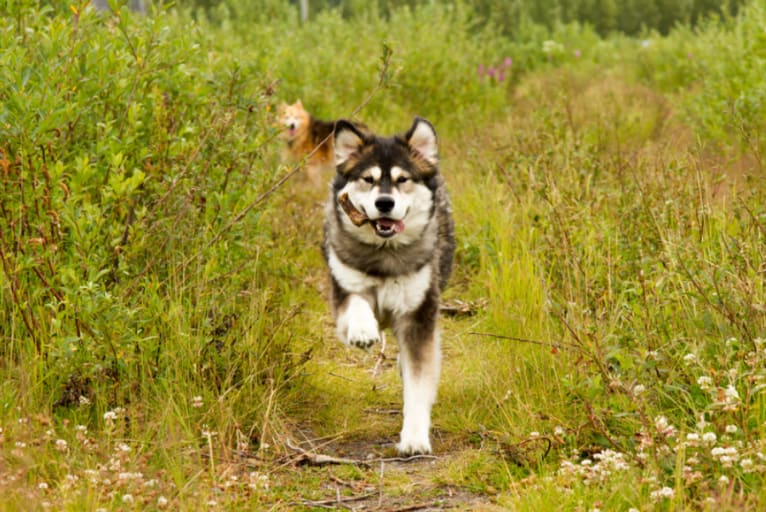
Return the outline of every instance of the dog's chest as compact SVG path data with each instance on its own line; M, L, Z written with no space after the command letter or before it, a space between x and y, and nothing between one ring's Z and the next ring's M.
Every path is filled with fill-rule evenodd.
M374 298L379 314L383 315L389 313L395 315L406 314L415 310L422 304L431 285L432 271L430 265L425 265L415 272L394 277L387 277L383 278L371 276L349 266L340 261L332 251L327 259L333 276L340 286L347 292L370 296Z

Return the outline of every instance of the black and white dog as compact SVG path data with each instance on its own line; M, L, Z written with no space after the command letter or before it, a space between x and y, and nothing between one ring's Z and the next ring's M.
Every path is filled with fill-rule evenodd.
M398 450L404 454L431 453L429 436L431 408L436 398L441 362L440 338L437 329L440 295L450 275L455 244L451 207L438 166L437 136L432 125L424 119L416 118L411 128L402 135L383 137L359 130L354 124L342 120L337 122L334 131L334 148L336 172L325 214L323 251L332 277L331 302L339 339L349 345L366 348L380 340L380 330L390 326L400 346L399 364L403 385L403 424ZM350 215L348 207L363 221Z

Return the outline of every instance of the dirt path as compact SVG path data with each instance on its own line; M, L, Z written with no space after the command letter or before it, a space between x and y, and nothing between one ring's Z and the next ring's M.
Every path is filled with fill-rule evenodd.
M470 490L444 478L450 471L451 466L459 464L465 453L458 451L431 456L404 458L384 455L393 451L389 440L331 443L320 453L306 448L304 453L296 447L297 460L293 470L295 476L307 483L315 482L302 490L307 493L292 501L291 505L307 509L325 508L361 511L385 511L389 512L459 510L503 510L492 503L491 495Z
M310 341L312 356L306 367L305 381L301 386L300 404L289 416L285 434L291 438L289 451L274 479L275 494L286 500L273 508L314 510L329 509L368 511L504 510L493 503L492 485L475 481L475 475L465 479L466 467L492 455L489 449L473 445L469 441L470 433L440 428L439 420L460 415L448 397L440 396L434 409L433 456L405 459L398 457L394 446L401 426L401 385L396 364L398 347L392 335L386 332L387 342L367 351L343 346L334 336L334 326L325 300L326 290L325 268L318 251L308 252L302 265L306 272L305 284L317 291L306 320L322 325L315 339ZM467 357L460 334L468 329L465 303L458 302L457 315L441 320L444 343L443 383L462 379L458 374L462 365L456 358ZM309 233L306 245L318 246L320 234L305 224L314 216L301 215L301 208L307 208L321 214L322 197L316 192L307 197L296 193L284 206L288 223L280 227L294 233Z

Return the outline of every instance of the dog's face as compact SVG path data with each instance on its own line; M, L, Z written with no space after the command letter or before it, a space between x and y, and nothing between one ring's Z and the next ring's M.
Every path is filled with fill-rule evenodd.
M301 100L298 100L296 103L289 105L283 103L278 107L279 122L283 129L284 137L289 140L293 139L299 134L301 130L305 129L309 121L309 114L303 107Z
M345 214L340 214L346 230L364 243L375 244L390 240L395 243L407 244L418 238L433 215L433 198L438 170L437 137L432 125L424 119L416 118L410 130L404 134L388 138L363 133L348 121L337 121L334 133L334 147L337 172L334 184L335 198L346 193L354 207L362 212L371 221L360 226L353 225Z

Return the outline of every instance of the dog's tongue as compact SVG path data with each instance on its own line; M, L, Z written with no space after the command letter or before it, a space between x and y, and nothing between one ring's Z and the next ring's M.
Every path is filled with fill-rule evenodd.
M401 233L404 229L404 224L401 220L397 220L382 218L377 220L377 223L382 226L389 229L393 229L394 233Z

